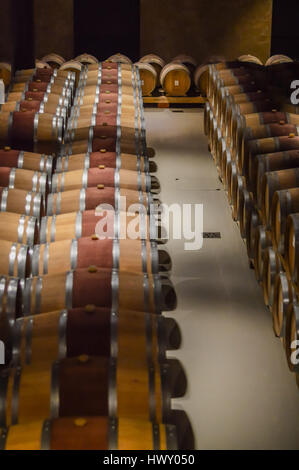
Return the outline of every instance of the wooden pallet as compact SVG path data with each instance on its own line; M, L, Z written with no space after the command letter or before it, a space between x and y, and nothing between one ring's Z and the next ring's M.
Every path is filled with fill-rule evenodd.
M163 96L143 96L143 102L145 107L149 107L168 108L172 106L186 106L186 105L194 107L203 105L208 100L204 97L200 96L186 96L176 97L161 95Z

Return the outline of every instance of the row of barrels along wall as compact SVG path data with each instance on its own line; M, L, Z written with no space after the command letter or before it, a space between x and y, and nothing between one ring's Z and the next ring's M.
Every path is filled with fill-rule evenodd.
M22 93L20 106L0 112L1 132L0 173L1 177L0 252L1 285L3 290L1 318L1 339L5 341L8 362L1 374L2 401L1 426L1 446L6 449L176 449L185 447L185 437L191 427L184 413L171 410L170 398L184 394L186 379L180 363L174 359L166 359L165 351L178 348L180 335L176 322L160 313L176 308L176 295L169 277L171 261L167 252L159 243L162 232L151 237L152 218L148 212L139 215L137 240L123 239L119 237L135 215L119 206L120 196L126 195L128 204L142 204L148 209L159 191L159 182L153 174L157 165L148 157L153 155L146 146L142 101L138 69L120 63L107 62L82 67L76 78L72 70L37 69L17 72L7 96L7 103L15 103L15 93ZM96 226L106 217L113 227L113 237L101 240L96 232ZM44 104L60 102L53 115L45 112ZM108 202L115 210L105 211L99 206ZM9 398L13 389L13 403Z
M235 61L217 64L209 66L208 99L205 109L204 122L205 132L208 136L210 149L227 193L234 220L238 221L241 234L246 244L249 260L255 271L257 280L262 286L265 303L272 313L274 333L283 343L289 368L294 373L299 387L299 368L294 359L299 337L299 311L298 304L299 284L298 270L299 248L299 108L290 102L291 83L298 76L299 63L281 59L267 67Z
M208 77L208 70L209 64L218 62L222 60L220 57L211 57L199 65L193 57L183 54L177 56L168 63L156 54L148 54L139 59L139 61L135 64L139 67L143 96L149 96L161 86L166 94L170 96L184 96L188 93L195 94L199 92L201 95L206 96ZM67 61L58 54L51 53L36 61L36 66L42 68L67 68L76 72L80 71L82 65L95 64L99 62L97 58L92 55L85 53L78 56L71 61ZM2 73L5 83L9 83L10 77L10 64L0 63L0 79ZM293 61L289 57L280 55L274 55L267 60L265 65L269 66L282 61ZM117 61L126 64L132 64L132 60L123 54L118 53L110 57L108 60ZM238 58L239 61L256 63L262 65L262 62L257 57L250 55L243 55Z

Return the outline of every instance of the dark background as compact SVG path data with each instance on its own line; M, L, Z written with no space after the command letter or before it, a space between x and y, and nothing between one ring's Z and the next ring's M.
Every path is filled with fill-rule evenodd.
M272 29L271 50L271 54L284 54L288 55L294 59L299 59L299 0L273 0Z
M43 38L50 34L55 34L55 24L60 32L65 28L65 38L69 38L74 30L73 45L69 45L70 53L66 53L66 57L74 51L74 56L86 51L96 56L101 60L115 53L120 52L126 54L135 62L140 56L140 0L73 0L63 0L52 13L53 18L48 19L45 0L35 0L35 7L33 0L0 0L1 22L0 34L3 38L0 49L0 60L11 61L15 69L33 67L37 48L34 36L35 26L33 21L38 19ZM271 54L283 53L289 55L293 58L299 59L299 0L273 0ZM182 9L169 11L169 22L177 15L182 15L191 2L187 0L181 0ZM158 30L159 10L155 9L154 15L157 19L157 28ZM73 13L69 18L66 12L73 9ZM73 6L63 9L66 4ZM186 22L186 35L188 32L188 26ZM43 21L40 16L43 12ZM164 41L170 38L165 36ZM45 29L48 24L49 30ZM188 52L192 55L192 51Z
M119 52L129 56L133 61L137 61L139 57L140 31L140 9L139 0L107 0L103 2L98 0L74 1L74 57L87 51L91 54L103 59L108 57L113 54Z

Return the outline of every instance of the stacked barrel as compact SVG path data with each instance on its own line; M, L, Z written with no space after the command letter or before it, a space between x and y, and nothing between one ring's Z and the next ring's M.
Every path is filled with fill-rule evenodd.
M176 294L170 279L171 260L164 247L165 237L157 215L159 182L152 173L157 167L150 157L154 155L146 146L143 110L139 72L135 66L113 62L85 65L80 75L65 133L63 144L53 158L47 189L38 197L24 193L26 203L21 206L21 195L10 196L11 191L24 191L24 189L4 189L6 205L2 202L0 209L13 211L17 204L21 214L26 206L28 216L16 215L14 230L8 217L0 232L14 233L14 238L1 245L2 277L2 306L1 337L5 342L10 362L1 372L0 441L2 449L157 449L176 449L184 447L186 416L171 410L171 398L185 394L186 377L178 360L166 358L166 351L179 347L180 335L176 321L161 314L176 307ZM19 161L21 152L5 149L1 154L7 160L14 158Z
M299 207L299 121L298 108L290 102L290 86L298 73L298 64L287 61L266 67L254 63L228 62L209 66L208 96L209 100L205 107L204 126L209 139L209 146L218 169L219 175L226 189L234 220L238 221L241 234L246 243L248 255L263 290L265 302L272 312L274 332L283 342L289 367L297 376L299 371L296 357L299 335L299 319L297 303L299 288L297 270L297 261L299 251L298 213Z

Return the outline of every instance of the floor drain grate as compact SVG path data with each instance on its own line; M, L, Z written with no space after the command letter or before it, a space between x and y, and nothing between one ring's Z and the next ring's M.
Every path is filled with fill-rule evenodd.
M203 238L221 238L221 233L219 232L203 232Z
M182 113L185 112L181 109L172 109L171 111L175 113Z

